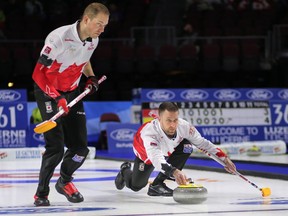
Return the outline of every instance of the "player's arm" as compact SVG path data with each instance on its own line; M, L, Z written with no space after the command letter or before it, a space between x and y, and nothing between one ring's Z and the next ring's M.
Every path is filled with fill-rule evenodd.
M192 143L199 149L204 152L207 152L216 156L225 163L225 170L230 173L234 173L236 170L236 166L222 150L223 149L219 148L208 140L201 136L201 135L195 127L190 125L188 140Z
M236 168L235 164L231 161L229 157L226 157L224 160L225 165L224 167L226 171L232 174L234 174L236 172Z
M88 94L92 94L95 93L98 89L99 87L98 80L95 75L92 68L91 63L89 60L85 66L84 65L83 74L87 77L85 89L88 88L92 89L90 90L92 91Z
M40 89L52 98L56 98L60 96L60 93L59 93L48 79L46 74L48 69L49 69L63 48L63 45L60 37L57 35L49 34L45 40L45 44L40 54L40 56L37 62L32 75L32 78L35 82L40 88Z
M96 76L95 75L93 71L92 66L90 61L88 61L86 65L84 67L83 72L86 77L92 76Z
M55 89L55 88L49 81L46 76L46 73L47 67L51 65L52 64L52 60L48 59L48 58L46 55L42 54L39 58L38 62L37 62L35 67L33 73L32 77L35 82L40 88L40 89L52 98L54 99L60 96L59 92Z
M149 158L153 165L156 169L162 172L167 176L173 179L180 185L182 184L186 184L188 181L186 176L185 173L168 163L165 159L157 141L158 140L150 139L149 140L145 139L144 145L147 153L148 158Z

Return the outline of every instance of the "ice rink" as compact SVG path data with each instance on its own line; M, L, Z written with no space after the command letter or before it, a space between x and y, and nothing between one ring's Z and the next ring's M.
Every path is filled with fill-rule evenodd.
M272 192L271 196L267 198L261 197L261 192L245 181L237 176L229 174L209 171L202 171L190 169L184 169L188 177L194 178L195 183L200 184L207 188L208 192L208 197L206 201L200 204L180 204L175 202L172 197L151 197L147 195L148 186L137 193L125 188L119 192L114 185L114 179L118 172L122 162L99 159L87 159L83 166L75 173L74 179L74 183L84 197L84 202L79 204L69 203L64 196L57 193L54 187L56 181L59 176L59 168L55 172L50 187L51 191L49 197L51 207L34 207L33 202L33 198L37 185L38 174L40 165L40 159L33 159L24 161L1 161L0 166L0 215L37 215L42 216L47 215L76 216L80 215L131 216L154 216L179 215L183 216L194 215L215 215L219 216L228 215L262 215L288 215L288 192L287 181L249 176L245 176L260 187L270 187ZM175 182L167 181L166 184L172 188L176 187ZM154 175L157 173L152 173L151 181Z

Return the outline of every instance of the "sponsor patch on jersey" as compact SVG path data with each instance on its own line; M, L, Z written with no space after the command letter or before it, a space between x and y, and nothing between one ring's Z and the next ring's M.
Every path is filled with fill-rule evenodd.
M157 146L157 143L151 142L150 141L150 145L153 146Z
M84 157L85 156L80 156L76 154L75 154L72 159L73 161L78 162L79 162L79 163L83 161Z
M189 135L193 135L195 131L195 127L193 127L191 126L189 130Z
M47 101L46 103L45 101L46 113L51 113L53 111L52 108L51 101Z
M95 47L93 43L90 43L89 47L88 45L88 50L92 50L96 48Z
M191 144L184 144L183 147L183 153L192 153L193 152L193 148Z
M74 40L69 38L65 38L64 41L69 42L73 42Z
M44 50L45 55L46 54L50 54L50 53L52 49L48 46L47 45L45 49Z

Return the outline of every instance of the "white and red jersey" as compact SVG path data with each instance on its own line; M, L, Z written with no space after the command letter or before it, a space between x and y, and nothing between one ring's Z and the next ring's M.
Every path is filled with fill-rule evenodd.
M44 46L40 54L41 61L39 60L35 67L32 77L33 79L42 90L51 97L55 98L60 95L58 91L66 92L74 90L78 86L84 67L89 61L94 51L98 44L99 38L89 40L82 42L78 34L77 28L78 20L76 23L58 28L53 31L46 37ZM43 64L43 58L46 63L47 64Z
M200 149L208 152L219 157L223 162L226 156L226 154L222 150L218 148L208 140L201 136L197 129L188 122L180 118L178 120L177 135L172 139L167 136L161 128L159 120L155 119L142 125L138 130L134 137L133 148L135 155L147 164L152 164L159 172L161 169L161 164L167 164L165 157L169 156L173 153L175 149L183 139L187 139L190 143L196 146Z

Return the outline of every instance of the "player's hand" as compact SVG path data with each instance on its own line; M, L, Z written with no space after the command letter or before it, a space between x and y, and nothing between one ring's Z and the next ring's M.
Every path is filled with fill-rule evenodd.
M224 167L226 171L232 174L235 174L236 170L236 167L234 163L227 157L226 157L224 161L225 165Z
M185 185L189 183L187 180L188 180L188 179L184 173L185 172L183 172L180 170L176 169L173 174L174 177L177 184L180 185Z
M99 87L98 80L95 76L91 76L87 77L87 79L85 89L88 88L91 90L89 94L89 95L93 94L97 91Z
M64 109L63 110L66 115L67 113L68 115L69 109L68 105L67 107L67 102L65 98L60 96L61 97L57 97L56 99L58 110Z

